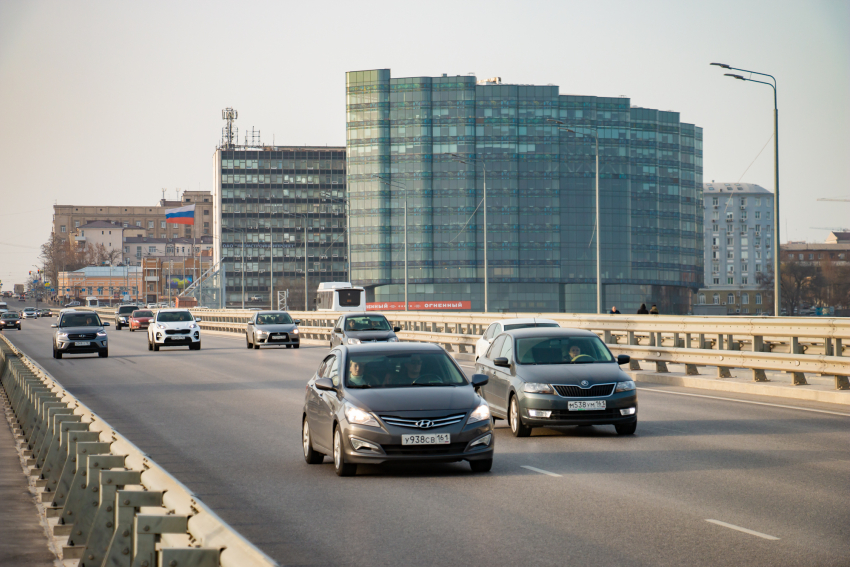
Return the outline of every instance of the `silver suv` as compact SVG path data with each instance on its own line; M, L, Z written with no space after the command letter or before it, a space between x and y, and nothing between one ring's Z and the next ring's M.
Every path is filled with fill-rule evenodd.
M109 322L101 322L98 314L92 311L79 311L75 310L61 313L58 323L50 326L55 329L53 337L53 357L60 360L64 354L96 353L103 358L108 357L108 339L104 328L109 326Z

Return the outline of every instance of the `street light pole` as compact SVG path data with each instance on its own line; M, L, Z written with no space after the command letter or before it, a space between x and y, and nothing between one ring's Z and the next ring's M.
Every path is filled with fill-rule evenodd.
M739 80L759 83L769 86L773 89L774 99L774 148L775 152L774 165L774 214L773 225L774 247L774 316L780 316L781 310L781 280L780 257L781 248L780 243L780 227L779 190L779 161L778 128L777 82L775 77L771 75L754 71L735 68L723 63L711 63L712 66L758 75L771 78L772 82L760 81L727 72L725 75Z

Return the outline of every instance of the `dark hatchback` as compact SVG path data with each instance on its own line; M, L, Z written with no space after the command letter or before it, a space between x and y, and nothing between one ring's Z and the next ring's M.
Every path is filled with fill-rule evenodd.
M75 310L62 313L57 324L50 325L55 329L53 340L53 358L61 359L64 354L73 354L96 353L103 358L108 357L108 339L104 328L109 326L109 322L101 322L97 313L90 311L81 311Z
M618 434L626 435L635 433L637 422L637 400L635 384L618 366L630 362L627 355L615 357L595 333L583 330L539 328L510 331L500 334L476 364L476 372L487 375L489 381L481 390L495 417L508 420L512 433L520 438L530 435L532 428L577 425L614 425Z
M384 315L377 313L347 313L338 319L334 326L330 342L330 348L340 345L354 345L364 343L374 343L399 342L395 333L400 331L400 327L392 327Z
M0 317L0 329L13 329L21 330L21 317L19 313L12 311L8 311L1 314Z
M302 417L302 441L304 457L309 464L321 463L325 455L332 455L338 476L355 475L357 464L376 464L394 461L456 462L466 460L474 472L490 471L494 452L494 440L489 406L476 390L486 382L486 376L474 375L468 380L454 360L440 346L424 343L340 346L333 349L307 384Z

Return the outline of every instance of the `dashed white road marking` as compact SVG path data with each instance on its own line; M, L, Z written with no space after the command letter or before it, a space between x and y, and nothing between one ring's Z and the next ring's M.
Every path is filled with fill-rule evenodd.
M811 408L768 403L749 400L742 400L723 397L689 393L663 390L661 389L640 387L638 390L649 392L657 392L694 397L698 397L732 402L743 403L781 408L786 409L790 409L835 415L846 417L850 417L850 414L846 413L836 412Z
M738 526L724 522L712 519L706 519L707 522L752 535L763 538L769 540L779 540L780 538L759 532Z
M562 475L554 473L537 468L524 465L520 467L522 468L533 471L538 473L543 474L554 477L561 477Z

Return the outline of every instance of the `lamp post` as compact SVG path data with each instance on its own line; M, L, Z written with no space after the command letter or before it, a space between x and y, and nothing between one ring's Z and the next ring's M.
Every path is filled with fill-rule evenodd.
M347 234L346 239L348 263L348 278L350 283L352 277L351 266L351 242L350 219L350 204L349 199L344 198L342 199L332 197L329 192L322 192L321 194L322 198L335 202L339 202L344 204L346 212L346 232Z
M372 176L377 178L382 184L402 190L404 194L404 279L404 310L408 312L408 249L407 226L407 218L408 192L406 186L403 184L386 179L380 175L376 174Z
M777 81L772 75L744 69L734 68L724 63L711 63L712 66L717 66L723 69L734 70L770 78L772 82L761 81L728 72L724 75L740 80L763 84L772 88L774 96L774 143L775 156L774 163L774 214L773 225L774 247L774 315L778 317L781 312L781 299L780 295L781 289L780 251L780 235L779 184L778 119L777 90Z
M304 226L304 280L305 278L304 286L305 296L304 301L305 305L304 310L309 312L308 293L308 247L307 234L308 216L305 214L287 212L283 212L282 214L302 218Z
M483 168L483 233L484 241L483 245L484 265L484 312L487 313L489 304L488 295L489 288L488 271L488 258L487 251L488 247L487 224L487 203L486 180L486 163L483 158L473 157L465 157L458 154L448 154L453 160L463 164L476 163L481 163Z

